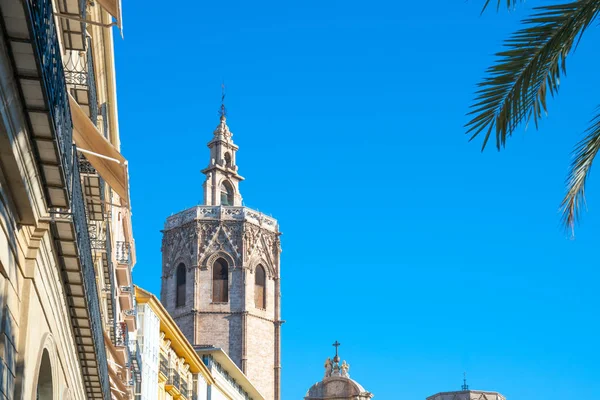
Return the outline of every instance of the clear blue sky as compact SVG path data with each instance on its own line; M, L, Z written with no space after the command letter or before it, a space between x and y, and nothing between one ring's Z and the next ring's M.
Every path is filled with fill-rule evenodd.
M598 103L598 26L593 26L569 64L569 74L540 131L519 129L504 152L480 151L480 141L468 144L463 127L474 89L502 42L533 5L552 2L531 0L514 12L490 10L480 17L483 0L391 1L153 1L124 3L125 40L116 39L118 88L122 151L130 161L134 230L137 247L136 283L159 294L161 270L161 230L165 217L201 202L203 176L199 171L208 164L207 144L218 121L221 80L226 79L229 125L240 148L237 161L245 180L241 188L246 205L277 217L282 230L283 340L283 400L302 399L308 387L322 378L324 358L332 355L334 340L342 342L340 353L351 365L351 375L381 399L422 399L437 392L460 389L463 370L467 371L470 388L500 391L511 400L539 398L595 398L600 391L598 270L597 251L600 238L600 177L593 174L588 190L589 210L573 241L561 230L558 210L571 151Z

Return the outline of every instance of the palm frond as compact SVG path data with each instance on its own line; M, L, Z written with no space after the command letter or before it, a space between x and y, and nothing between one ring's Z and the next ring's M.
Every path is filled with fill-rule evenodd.
M573 153L574 156L566 182L567 188L567 192L561 204L564 226L572 230L579 217L581 209L585 204L585 184L588 177L595 157L600 150L600 106L597 110L598 114L591 120L591 124L586 131L586 135L576 146Z
M547 94L553 95L557 93L561 76L566 73L566 58L585 30L597 16L600 9L600 0L580 0L569 3L536 8L534 15L523 21L526 26L511 36L504 44L504 51L497 54L498 60L496 64L487 70L487 76L479 85L474 104L468 114L473 117L467 124L467 133L471 135L470 141L484 131L482 150L493 132L496 137L496 145L498 149L504 147L507 139L521 123L528 122L533 118L536 128L543 112L547 112L546 105Z
M498 11L503 3L506 3L507 8L510 9L515 7L517 3L526 1L524 0L497 0L497 5L496 7ZM486 10L491 0L486 0L482 10L482 13Z

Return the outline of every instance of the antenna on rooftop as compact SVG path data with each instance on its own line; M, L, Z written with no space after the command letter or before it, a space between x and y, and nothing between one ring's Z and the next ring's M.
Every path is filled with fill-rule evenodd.
M466 376L466 372L464 372L463 375L463 385L461 387L462 390L465 391L469 390L469 386L467 384Z

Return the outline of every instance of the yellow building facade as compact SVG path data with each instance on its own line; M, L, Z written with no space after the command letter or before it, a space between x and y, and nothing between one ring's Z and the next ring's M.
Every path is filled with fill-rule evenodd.
M136 286L135 291L138 310L138 340L141 344L143 377L141 390L137 392L142 400L170 400L174 399L193 400L203 399L202 392L206 387L214 384L215 382L210 372L164 307L154 295Z
M222 349L208 346L193 347L170 315L158 299L151 293L136 286L135 290L137 305L138 328L137 335L141 350L142 358L141 368L143 374L140 387L136 391L136 400L264 400L264 397Z

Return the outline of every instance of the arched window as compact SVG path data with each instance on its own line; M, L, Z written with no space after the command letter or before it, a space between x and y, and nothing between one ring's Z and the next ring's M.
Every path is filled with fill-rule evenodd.
M228 263L222 258L218 258L215 262L213 266L213 292L212 294L213 302L222 303L228 302Z
M266 277L265 270L261 265L257 265L255 272L255 285L254 289L255 303L256 308L266 309Z
M186 266L182 263L177 267L176 274L176 307L180 307L185 306L186 300Z
M38 379L37 383L36 394L36 400L53 400L53 392L52 371L51 367L50 358L47 350L44 349L40 366Z
M225 166L228 168L231 168L232 164L231 163L231 157L230 153L225 153L224 158L225 162Z
M224 181L221 186L221 205L228 206L232 206L233 204L233 188L229 182L228 181Z

